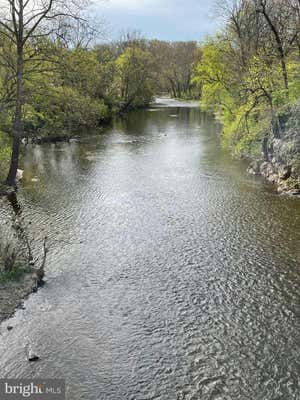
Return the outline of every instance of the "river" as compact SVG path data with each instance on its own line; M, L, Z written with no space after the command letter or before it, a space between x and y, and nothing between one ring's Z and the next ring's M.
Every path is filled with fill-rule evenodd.
M131 113L100 134L66 144L29 147L22 162L26 175L18 198L37 238L48 234L50 249L46 272L46 286L28 298L14 317L1 325L0 348L0 376L15 378L58 377L67 379L67 400L285 400L300 399L300 201L275 194L274 188L260 178L247 175L245 163L232 158L219 144L218 125L193 104L164 101L150 109ZM26 349L30 344L41 358L34 364L27 361ZM7 324L15 328L7 332Z

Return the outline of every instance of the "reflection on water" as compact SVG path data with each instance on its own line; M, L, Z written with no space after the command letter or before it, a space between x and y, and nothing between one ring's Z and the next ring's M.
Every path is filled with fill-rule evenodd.
M21 201L37 235L47 235L51 241L46 286L24 303L27 309L18 311L14 319L8 322L15 328L9 334L3 324L0 338L0 375L12 377L65 377L68 384L68 400L106 400L143 399L284 400L300 398L299 335L299 303L300 269L299 239L300 201L278 196L261 179L246 176L244 165L238 161L232 161L219 145L216 126L211 119L194 107L159 107L157 111L138 111L117 122L102 135L81 139L79 143L36 146L30 149L24 158L25 179L21 193ZM27 363L24 347L31 343L42 360L34 365Z

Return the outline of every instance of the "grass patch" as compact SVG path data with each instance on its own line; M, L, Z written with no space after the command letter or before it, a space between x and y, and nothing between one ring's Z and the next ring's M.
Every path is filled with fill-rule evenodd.
M31 272L31 269L28 267L17 267L8 272L4 272L0 273L0 284L5 284L11 282L17 282L21 280L24 276L26 274Z

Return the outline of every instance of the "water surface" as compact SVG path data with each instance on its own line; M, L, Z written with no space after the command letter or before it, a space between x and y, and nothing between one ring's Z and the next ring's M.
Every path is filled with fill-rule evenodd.
M68 385L68 400L247 400L290 400L300 398L299 290L300 286L300 201L279 196L261 178L247 176L245 163L232 160L219 144L217 124L191 104L172 104L132 113L101 134L69 144L46 145L28 148L23 164L26 174L19 200L37 238L48 235L51 246L47 267L47 282L44 288L25 301L25 310L19 310L15 317L1 326L0 347L0 376L12 377L65 377ZM29 364L26 357L26 348L30 344L42 359L37 363ZM6 324L14 326L13 331L7 333Z

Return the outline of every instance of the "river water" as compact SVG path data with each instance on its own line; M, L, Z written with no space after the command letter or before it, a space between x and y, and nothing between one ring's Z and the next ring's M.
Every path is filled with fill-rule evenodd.
M67 400L248 400L279 400L300 399L300 244L300 200L275 195L273 188L259 178L247 176L244 162L232 160L219 144L217 124L192 104L168 102L149 110L135 112L116 122L103 133L69 144L45 145L28 149L22 163L26 172L19 199L37 237L48 235L51 248L47 264L46 285L30 297L12 319L2 324L0 340L0 376L13 378L54 377L66 378L68 387ZM28 363L26 353L28 345L42 358L36 363ZM8 333L6 326L11 325L15 328Z

